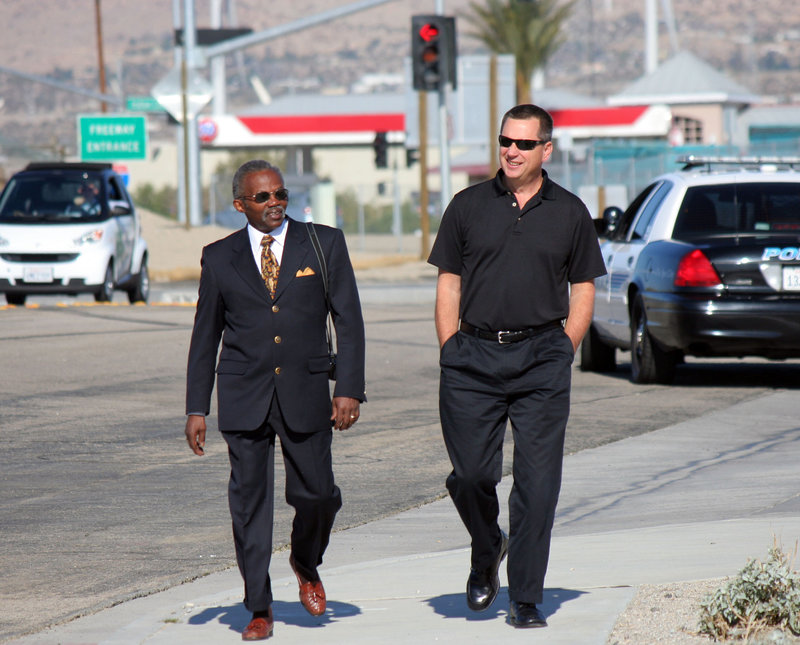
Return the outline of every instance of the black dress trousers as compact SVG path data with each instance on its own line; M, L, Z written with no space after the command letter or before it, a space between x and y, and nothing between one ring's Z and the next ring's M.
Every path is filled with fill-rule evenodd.
M541 603L550 547L550 538L561 481L564 439L570 404L571 367L574 357L573 344L562 328L556 327L517 343L503 344L457 332L441 349L440 414L444 439L453 467L445 484L472 539L472 568L486 570L495 559L500 548L499 508L496 487L502 476L502 450L506 426L510 419L514 440L513 485L509 500L510 529L508 562L509 598L519 602Z
M336 513L342 506L340 490L334 483L331 452L332 432L295 433L286 426L277 398L273 397L265 422L255 431L222 433L228 445L231 470L229 485L229 501L237 562L245 584L244 605L251 612L266 611L273 603L269 571L273 542L274 468L275 436L280 438L286 473L286 500L295 510L291 537L292 553L298 571L309 580L319 580L317 570L328 544Z

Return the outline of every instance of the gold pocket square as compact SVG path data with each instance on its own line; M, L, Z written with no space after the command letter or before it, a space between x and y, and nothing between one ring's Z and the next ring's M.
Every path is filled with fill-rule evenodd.
M302 270L298 270L296 274L296 277L302 277L315 275L315 271L310 267L308 266Z

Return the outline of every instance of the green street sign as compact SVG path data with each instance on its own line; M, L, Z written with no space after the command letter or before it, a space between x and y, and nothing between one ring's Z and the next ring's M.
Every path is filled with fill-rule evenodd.
M164 113L165 111L164 107L152 96L129 96L126 101L126 110L133 112L149 112Z
M94 115L79 115L78 120L78 147L81 161L97 161L142 160L146 159L146 148L147 140L146 121L144 116L116 116Z

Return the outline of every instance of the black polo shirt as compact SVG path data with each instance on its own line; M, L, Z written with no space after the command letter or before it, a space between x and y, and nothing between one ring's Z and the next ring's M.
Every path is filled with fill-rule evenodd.
M587 281L606 274L595 229L587 209L581 200L552 181L543 170L543 188L520 210L513 193L504 187L502 169L495 178L467 188L457 194L446 209L428 262L447 272L461 275L460 319L474 326L488 330L519 330L567 317L569 310L568 283Z

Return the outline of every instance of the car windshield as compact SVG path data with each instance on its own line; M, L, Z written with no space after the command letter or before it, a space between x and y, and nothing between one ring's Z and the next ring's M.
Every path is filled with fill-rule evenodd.
M97 222L107 217L107 209L102 208L102 183L99 176L95 176L85 173L76 173L72 175L20 175L12 178L0 197L0 222L4 223L89 222Z
M800 231L800 183L768 182L747 183L697 186L688 189L680 208L673 233L673 238L688 241L715 236L760 236Z

